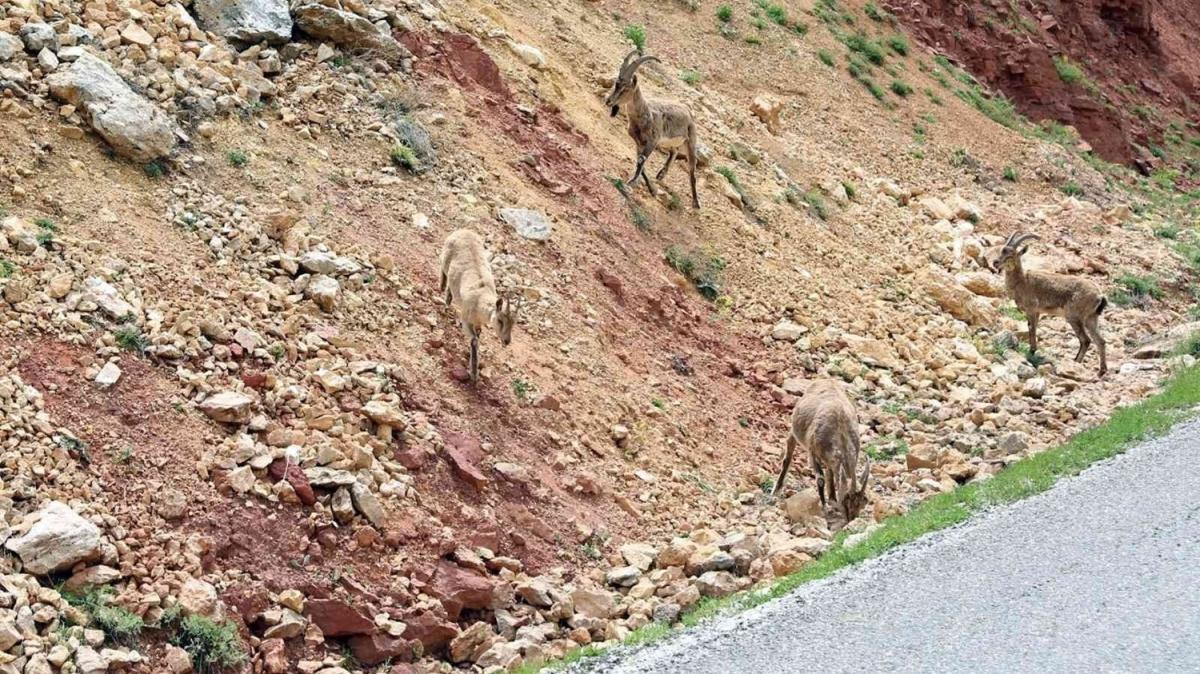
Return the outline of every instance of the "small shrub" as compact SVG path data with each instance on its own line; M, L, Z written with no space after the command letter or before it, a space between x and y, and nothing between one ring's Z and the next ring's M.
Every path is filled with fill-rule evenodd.
M1200 334L1194 334L1182 343L1178 345L1174 351L1174 355L1189 355L1200 359Z
M744 39L745 43L752 45L761 45L762 41L759 37L752 35L748 36Z
M1027 320L1027 315L1015 305L1009 304L1001 307L1000 312L1004 315L1015 320L1023 322Z
M14 264L10 261L5 259L0 259L0 277L5 279L10 278L14 275L16 268Z
M897 95L901 97L906 97L913 92L913 88L902 80L896 79L891 84L891 90Z
M791 30L798 35L802 36L807 35L810 29L809 25L802 21L795 21L791 26Z
M886 42L889 48L897 54L901 56L905 56L908 55L910 47L906 38L901 35L893 35L887 38Z
M110 639L117 644L132 645L137 639L146 625L140 616L122 607L111 605L112 588L105 586L80 594L66 592L62 593L63 598L70 604L84 611L91 619L92 625L104 631L106 639Z
M665 251L665 257L668 264L691 282L704 298L714 300L719 296L722 285L722 275L727 263L720 257L698 249L686 249L678 245L673 245Z
M908 443L905 439L888 435L880 437L876 442L870 443L865 447L864 452L874 461L888 461L894 458L905 455L910 452L910 447Z
M391 148L389 154L392 163L414 173L418 172L419 168L419 163L415 153L410 147L402 143L396 143Z
M1021 119L1014 106L1007 98L1000 94L993 96L986 94L976 86L972 84L969 88L959 89L954 92L963 100L974 107L986 116L1005 127L1015 129L1020 127Z
M680 79L685 83L693 87L699 84L703 76L699 72L692 70L685 70L680 72Z
M1072 181L1069 181L1061 186L1060 187L1060 191L1068 196L1081 196L1084 192L1081 186Z
M646 33L644 27L640 25L627 25L623 31L623 35L627 41L634 45L639 52L643 52L646 44Z
M353 62L349 55L340 54L335 56L330 60L330 64L335 68L340 69L348 66Z
M1010 166L1006 166L1003 170L1003 179L1010 182L1018 182L1018 172L1014 167Z
M1166 190L1170 190L1175 187L1180 176L1180 171L1168 168L1163 168L1155 170L1151 176L1151 180L1158 188Z
M524 380L519 378L514 378L511 383L512 389L517 398L522 401L528 401L532 388L530 384Z
M198 615L191 615L180 620L174 634L169 639L172 644L186 650L191 657L194 670L199 674L209 674L228 668L238 667L246 661L246 655L236 627L232 622L216 622L206 617Z
M835 65L834 56L828 51L823 49L819 49L817 53L818 59L825 65L831 67Z
M165 163L160 160L154 160L147 163L142 167L145 175L153 179L161 178L166 174L167 170Z
M716 14L717 18L723 23L727 23L731 21L733 14L733 10L731 6L727 4L723 4L718 7Z
M228 164L236 168L242 168L248 163L249 159L246 153L243 151L234 149L226 152L226 157Z
M856 197L857 191L855 185L849 182L842 181L842 186L845 191L848 198L852 200Z
M725 166L721 166L714 169L718 174L722 175L733 188L742 198L743 204L748 204L748 197L736 174L732 168Z
M941 106L944 105L943 99L939 96L932 90L927 88L924 92L928 99L935 105Z

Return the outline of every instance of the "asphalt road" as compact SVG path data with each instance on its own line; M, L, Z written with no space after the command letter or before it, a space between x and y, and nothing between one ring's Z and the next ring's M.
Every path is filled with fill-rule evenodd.
M1064 672L1200 672L1200 429L1200 422L1193 421L1024 501L980 515L963 525L938 533L747 612L722 619L638 651L623 650L591 662L585 671L621 674L700 674L830 672L959 672L985 673Z

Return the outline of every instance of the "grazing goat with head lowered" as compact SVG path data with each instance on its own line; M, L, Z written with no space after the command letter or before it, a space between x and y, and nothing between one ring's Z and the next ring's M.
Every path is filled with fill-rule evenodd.
M637 145L638 158L635 172L627 183L633 188L639 178L643 178L650 193L656 195L655 187L644 171L645 162L657 150L667 154L667 160L654 179L661 183L682 148L687 148L693 208L699 208L696 183L697 153L697 142L695 126L691 112L686 106L672 101L648 100L642 94L636 73L640 66L649 61L659 61L655 56L643 56L632 60L639 52L635 49L626 56L606 101L612 116L616 116L622 106L626 108L629 122L628 132Z
M808 448L810 456L810 467L816 475L818 492L823 508L833 503L847 524L859 514L867 502L867 490L870 474L870 460L864 453L861 471L858 467L860 451L857 414L853 405L844 392L842 382L826 379L812 382L794 407L783 465L772 494L776 497L782 490L797 444Z
M1011 235L1001 249L993 264L993 270L1003 272L1008 293L1016 305L1027 316L1030 352L1037 351L1037 328L1040 315L1044 314L1064 316L1081 344L1074 360L1081 363L1091 343L1096 343L1100 358L1099 375L1103 376L1107 372L1106 346L1098 326L1099 317L1107 305L1107 299L1096 284L1086 279L1055 273L1024 270L1021 257L1028 249L1026 243L1039 237L1018 232Z
M470 342L469 366L471 382L477 381L479 365L478 340L484 327L491 326L498 334L502 343L507 346L520 309L520 302L514 304L509 298L498 296L482 239L476 232L468 229L459 229L450 234L445 241L440 260L440 290L445 293L446 306L453 305L458 313L464 333Z

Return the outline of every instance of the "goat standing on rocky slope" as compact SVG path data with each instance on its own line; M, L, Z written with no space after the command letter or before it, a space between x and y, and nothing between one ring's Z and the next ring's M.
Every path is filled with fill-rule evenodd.
M817 476L817 488L823 509L830 503L836 504L847 524L859 514L867 502L867 490L870 474L870 459L864 454L861 472L857 467L860 450L857 415L854 406L844 392L842 382L825 379L812 382L794 407L783 465L772 494L777 497L783 487L797 444L807 447L810 454L810 467Z
M477 382L479 365L478 342L481 331L489 325L497 332L505 347L509 344L520 306L498 295L482 238L470 229L459 229L450 234L445 241L440 260L440 290L445 293L445 303L457 310L464 333L470 342L469 368L471 381Z
M687 148L693 208L699 208L696 183L697 153L697 141L694 121L690 110L684 105L671 101L649 100L643 97L636 74L637 68L649 61L660 61L654 56L645 56L631 60L639 52L635 49L626 56L606 101L612 116L616 116L623 105L626 109L629 121L628 132L637 145L638 155L636 169L628 184L632 189L639 178L643 178L651 195L656 195L655 188L644 171L644 164L655 150L667 153L667 160L656 176L655 181L662 182L682 147Z
M1003 272L1008 293L1016 305L1027 316L1030 352L1037 351L1037 328L1040 315L1044 314L1064 316L1081 344L1074 361L1082 362L1091 343L1096 343L1100 358L1099 376L1104 376L1107 370L1105 342L1099 331L1098 323L1100 315L1107 306L1107 299L1096 284L1089 280L1056 273L1023 270L1021 257L1028 249L1026 242L1039 239L1036 235L1014 233L1007 240L993 264L993 270Z

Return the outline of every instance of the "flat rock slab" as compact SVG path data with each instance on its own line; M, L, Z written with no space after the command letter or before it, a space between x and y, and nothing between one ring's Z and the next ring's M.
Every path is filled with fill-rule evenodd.
M194 0L193 7L202 26L228 40L245 43L267 42L273 44L287 43L291 38L293 23L286 0Z

